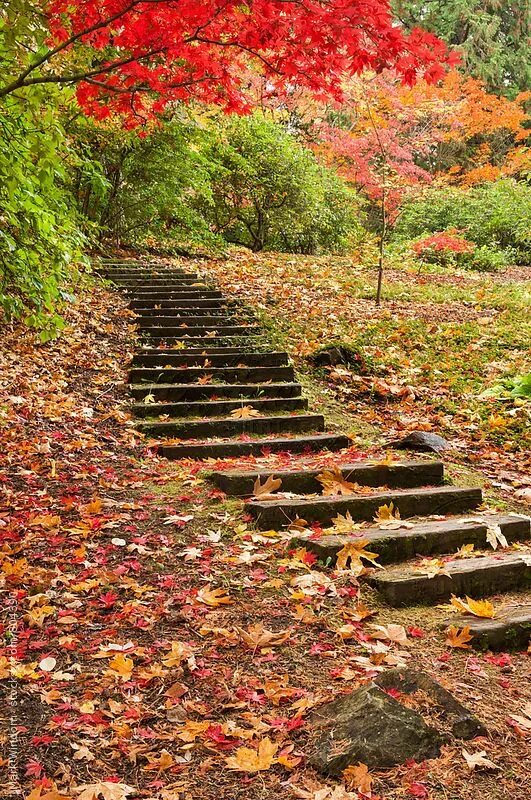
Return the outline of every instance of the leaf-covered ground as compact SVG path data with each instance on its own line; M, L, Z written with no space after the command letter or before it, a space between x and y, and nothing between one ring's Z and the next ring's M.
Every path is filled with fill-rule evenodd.
M430 609L388 610L358 584L352 572L321 570L306 552L289 550L284 532L257 533L247 521L242 506L211 489L196 464L172 464L158 459L134 432L126 413L125 367L135 339L121 296L96 287L69 308L65 333L58 341L37 346L28 331L3 329L0 354L0 432L2 440L0 491L0 578L3 648L0 652L1 738L6 796L45 800L120 800L126 796L167 800L254 800L304 798L315 800L358 798L357 785L374 797L494 800L526 796L530 731L528 661L526 654L483 655L449 646L439 625L441 611ZM460 742L445 747L441 758L374 774L368 780L359 769L348 784L327 781L306 766L310 713L315 705L363 682L384 666L399 662L421 665L471 707L489 727L489 737L464 745L472 756L484 751L497 768L467 765ZM284 337L293 321L291 349L297 349L322 319L333 328L332 312L340 316L346 308L336 284L338 267L311 292L311 274L288 283L287 262L249 257L228 264L223 283L237 285L237 269L248 271L244 287L248 300L268 297ZM411 405L374 404L354 396L356 415L368 414L372 404L378 423L401 427L399 414L420 416L426 393ZM400 325L389 308L372 317L367 302L355 302L364 321L344 325ZM348 458L363 457L368 446L367 433L350 451ZM518 451L507 453L489 442L490 451L517 464ZM425 697L412 699L429 716L433 711ZM403 337L396 336L396 361L402 362ZM335 384L314 393L329 398L336 394ZM296 286L305 287L305 304L295 299ZM478 315L477 309L463 305L463 314ZM516 347L507 357L520 364ZM275 457L274 464L289 464L289 458ZM367 332L367 347L377 347ZM522 325L511 328L520 338Z

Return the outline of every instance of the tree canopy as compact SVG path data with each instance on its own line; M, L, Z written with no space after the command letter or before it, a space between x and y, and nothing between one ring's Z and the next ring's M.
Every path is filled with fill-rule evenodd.
M419 72L432 81L442 76L444 63L452 59L443 41L415 27L408 33L395 24L387 0L309 0L303 4L294 0L255 0L243 3L238 0L182 0L178 3L166 0L41 0L30 8L21 0L15 0L4 13L5 46L0 53L0 66L5 77L0 97L36 84L76 84L78 100L85 111L101 119L115 110L133 121L139 115L158 113L169 101L186 101L192 98L239 111L246 109L245 85L247 68L259 69L269 80L282 87L296 82L316 92L341 97L341 76L358 73L367 68L378 71L393 66L405 81L413 81Z

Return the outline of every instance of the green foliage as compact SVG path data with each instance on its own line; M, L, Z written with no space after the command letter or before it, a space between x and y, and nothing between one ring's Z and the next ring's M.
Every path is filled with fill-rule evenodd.
M22 103L16 98L6 98L0 107L0 213L2 220L0 231L0 306L7 318L24 316L28 324L39 329L43 340L52 336L62 323L55 311L58 302L69 299L63 288L73 280L72 261L78 257L82 241L75 215L63 186L70 153L57 109L59 96L50 98L36 90Z
M464 72L484 81L490 91L513 97L521 91L527 91L531 83L531 17L528 0L428 0L394 0L392 6L398 18L409 28L417 26L434 33L461 52L462 56L461 68Z
M394 240L398 242L411 240L429 233L456 230L468 240L479 246L470 257L472 266L478 270L500 266L507 262L528 264L531 254L531 186L508 179L465 190L454 188L437 189L429 191L423 199L411 202L405 206L394 230Z
M364 237L356 194L334 173L318 164L314 156L284 127L260 114L249 117L234 117L224 120L213 134L210 145L205 154L210 163L213 202L202 207L213 229L228 241L246 246L257 252L264 249L309 254L320 252L345 252L354 241Z
M90 162L82 163L73 176L71 188L77 200L80 212L92 223L101 241L140 245L155 241L168 249L201 245L216 246L220 241L211 232L202 211L212 204L210 165L201 151L208 135L202 127L189 120L170 120L143 137L136 132L124 132L119 125L101 125L81 118L75 130L77 152L90 154Z

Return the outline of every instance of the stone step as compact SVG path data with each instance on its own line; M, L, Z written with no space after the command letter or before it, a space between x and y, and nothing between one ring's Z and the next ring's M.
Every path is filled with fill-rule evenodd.
M161 445L158 450L162 456L172 460L179 460L184 458L201 459L212 459L235 458L251 455L258 456L281 452L292 453L314 452L326 449L332 451L343 449L350 446L350 440L346 436L323 433L303 437L281 438L266 438L247 441L188 443L177 445Z
M129 383L136 383L145 382L154 383L161 382L170 383L174 382L187 383L192 383L211 375L213 383L266 383L267 381L284 382L292 381L294 377L294 371L292 366L213 367L192 367L157 369L146 367L139 367L131 369L129 373Z
M194 401L201 401L211 399L224 399L231 398L243 400L245 404L251 403L254 398L266 397L273 398L298 398L301 394L301 385L291 381L290 383L255 384L226 384L222 385L210 384L201 385L195 384L174 384L134 385L130 387L131 393L136 400L143 401L147 395L151 395L158 401L165 401L184 402L189 400Z
M369 542L367 549L379 555L378 562L382 564L394 563L411 559L418 555L427 556L454 552L463 545L472 544L481 549L488 547L486 538L489 525L499 525L508 542L522 541L531 539L531 524L528 517L515 515L487 515L482 522L479 516L474 519L451 518L441 521L428 522L424 521L414 522L414 527L391 530L375 527L358 530L350 534L340 534L308 535L301 534L290 540L293 547L302 547L316 554L323 563L335 564L337 553L346 545L361 538Z
M146 328L156 327L167 328L186 328L191 327L206 326L210 328L223 327L238 325L239 321L234 319L234 317L225 313L215 316L209 315L195 316L187 315L169 316L164 315L150 316L139 316L136 321L138 327L142 330Z
M193 421L189 420L155 421L139 422L136 426L139 431L154 437L172 437L184 439L220 438L238 436L245 434L274 434L320 432L324 430L324 416L317 414L311 414L289 415L281 415L247 419L217 418Z
M152 310L170 308L175 310L180 309L191 311L201 308L201 313L210 313L210 311L221 311L228 306L228 302L221 298L210 298L192 298L181 300L174 299L162 300L145 300L141 299L137 300L130 300L129 306L137 312L150 309Z
M391 490L365 495L334 496L294 499L262 500L250 500L246 506L260 528L265 529L282 527L299 517L311 524L315 522L330 523L338 514L345 515L348 511L354 520L372 520L380 506L393 502L403 518L436 514L457 514L479 506L482 501L482 493L480 488L459 488L451 487L426 488L407 490Z
M248 354L252 351L243 346L235 347L218 347L212 346L213 339L207 339L208 347L148 347L150 346L142 347L137 350L138 355L158 355L160 356L177 354L178 355L202 356L203 358L207 358L217 355L227 355ZM265 354L272 351L260 351L260 354ZM254 337L249 337L244 341L248 341ZM253 349L252 354L259 353Z
M241 336L222 336L215 334L202 336L152 336L140 338L139 349L143 351L147 348L154 349L177 350L176 345L184 345L183 350L201 352L205 349L211 350L220 348L237 347L247 351L251 350L264 352L271 349L271 343L266 340L261 333Z
M394 465L376 464L367 461L337 466L346 480L365 486L386 486L398 488L406 488L425 485L437 485L443 482L444 467L441 461L416 460ZM318 469L243 471L239 470L214 472L210 474L209 479L228 495L239 496L252 496L254 483L259 476L263 481L270 476L282 479L281 491L299 494L321 493L323 488L317 477L327 468L323 467Z
M395 607L438 602L449 598L453 594L460 597L484 598L490 595L524 588L531 584L531 557L513 553L496 553L492 555L470 559L462 559L445 561L444 568L448 575L440 574L430 577L409 565L392 566L384 570L376 570L364 579L381 594L388 604Z
M224 300L221 292L214 290L195 289L191 288L186 290L177 289L173 290L147 290L139 289L128 294L128 298L131 304L140 301L171 301L175 300L179 301L214 300Z
M493 619L483 618L477 618L470 616L455 616L445 622L445 628L451 625L461 628L468 627L473 638L470 643L473 647L483 650L503 651L514 650L527 650L531 635L531 604L504 606Z
M184 352L174 351L151 354L137 353L133 358L132 366L137 367L147 367L156 368L163 365L180 366L192 366L203 367L207 360L212 367L264 366L271 367L288 365L288 357L286 353L278 352L268 352L262 353L244 352L220 354L216 353L207 354L192 354Z
M139 290L148 291L156 291L167 290L174 291L195 289L199 291L204 290L209 290L209 286L202 281L198 281L194 279L184 279L166 280L168 279L124 280L116 279L115 283L121 289L130 294Z
M307 410L308 402L305 398L299 397L297 398L263 398L246 401L239 400L213 400L193 402L137 403L131 406L132 413L137 417L155 417L159 415L169 415L170 417L181 418L197 416L202 418L228 415L233 411L249 405L254 409L266 414L276 411L288 411Z
M222 318L233 317L236 315L240 318L244 317L255 319L251 315L244 312L239 309L230 309L221 307L205 308L194 306L185 307L143 307L131 309L141 318L150 317L183 317L187 319L190 317L207 317L208 320Z
M247 336L252 334L257 335L262 332L261 328L249 325L218 326L212 325L180 327L142 327L142 332L152 337L165 339L169 337L176 339L181 339L187 337L199 337L204 336L209 333L216 334L221 337L232 336Z
M149 280L150 278L181 279L191 279L196 281L200 279L197 273L191 273L183 271L139 270L103 270L105 276L111 279L117 278L124 279L142 279Z

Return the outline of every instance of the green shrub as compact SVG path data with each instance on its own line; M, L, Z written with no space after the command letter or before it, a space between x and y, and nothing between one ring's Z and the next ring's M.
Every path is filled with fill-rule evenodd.
M464 267L482 272L502 270L516 261L513 249L504 249L496 250L484 245L476 248L471 254L467 254L464 259Z
M265 249L308 254L323 252L345 252L366 235L360 221L361 213L355 192L333 172L318 164L313 154L282 126L258 113L250 117L226 117L213 132L211 146L203 153L210 164L213 204L204 208L204 212L214 230L222 235L229 242L244 245L256 251Z
M488 248L492 251L505 251L505 259L510 255L515 263L528 264L531 257L531 186L511 179L505 179L466 190L453 188L430 190L423 199L411 202L405 206L394 230L394 241L406 241L433 233L456 229L463 237L479 246ZM483 254L479 258L478 264L485 264L490 257Z

